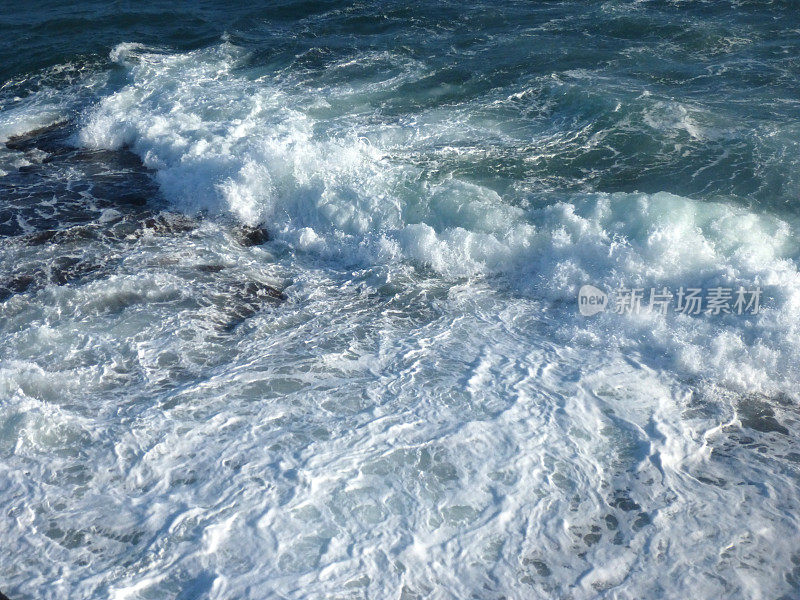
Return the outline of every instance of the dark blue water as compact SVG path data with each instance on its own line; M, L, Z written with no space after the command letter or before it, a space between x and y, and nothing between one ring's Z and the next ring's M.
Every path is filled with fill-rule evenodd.
M580 74L580 82L543 84L534 96L520 99L519 114L511 114L523 138L528 129L581 131L570 152L529 166L522 152L501 165L477 165L479 176L497 177L499 186L527 177L562 187L586 187L606 191L669 191L683 195L702 196L726 195L776 206L792 203L798 195L796 172L797 106L798 14L791 2L661 2L593 4L565 2L480 4L446 3L282 3L253 7L204 2L178 8L172 3L80 3L74 6L36 2L22 11L9 4L0 12L0 80L24 80L12 93L28 92L39 71L68 62L103 65L110 50L122 39L184 52L212 44L227 32L232 42L252 52L248 61L278 73L289 68L321 78L330 63L365 52L389 51L429 65L430 74L399 89L399 97L376 98L373 108L386 115L480 99L497 92L563 74ZM700 116L711 135L698 140L678 125L681 116L668 107L662 109L662 128L643 121L637 109L677 98ZM582 147L578 144L602 135L602 144ZM679 142L683 150L677 156L671 151Z

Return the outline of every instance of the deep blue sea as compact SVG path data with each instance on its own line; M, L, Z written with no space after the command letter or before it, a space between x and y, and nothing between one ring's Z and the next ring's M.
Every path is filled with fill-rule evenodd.
M0 1L0 590L11 600L201 600L798 599L800 589L800 6L791 0L398 2Z

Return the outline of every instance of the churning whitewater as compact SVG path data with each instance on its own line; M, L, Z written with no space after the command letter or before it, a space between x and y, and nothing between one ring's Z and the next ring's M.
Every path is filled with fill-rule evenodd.
M0 93L0 519L0 589L13 600L29 598L255 598L794 598L800 591L800 323L798 180L797 15L778 2L769 10L789 15L770 25L751 3L709 2L697 10L659 2L470 7L334 4L322 11L290 2L211 34L202 29L217 13L196 13L204 38L180 43L148 25L154 15L131 12L131 31L103 33L98 51L81 50L53 65L6 71ZM751 312L603 311L587 318L578 311L578 290L586 284L601 289L762 289L760 310Z

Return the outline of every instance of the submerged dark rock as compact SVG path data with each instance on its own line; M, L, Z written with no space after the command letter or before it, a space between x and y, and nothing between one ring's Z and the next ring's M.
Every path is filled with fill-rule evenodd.
M5 199L0 214L0 243L18 246L20 259L0 270L0 303L15 295L35 293L51 285L80 284L112 275L116 264L129 248L148 238L185 235L199 228L200 219L165 209L152 175L137 156L126 150L95 150L71 146L74 122L62 121L9 139L6 145L9 149L41 156L39 150L47 154L25 170L18 170L0 179L0 194ZM284 301L287 297L277 288L259 281L227 281L223 265L205 264L197 267L198 272L221 275L212 279L216 291L209 299L218 316L217 325L227 332L268 306ZM270 237L265 227L244 225L234 229L231 235L244 247L264 244ZM22 250L25 246L36 249L31 252Z
M785 435L789 435L789 431L785 425L778 421L774 409L766 399L753 396L743 398L739 403L738 408L739 416L742 426L763 433L777 433Z
M21 135L13 136L7 140L5 144L8 149L24 152L27 152L35 149L44 151L50 153L56 153L64 150L67 136L66 131L67 121L60 121L46 126L35 129Z
M190 232L198 227L198 222L194 219L188 216L178 213L163 212L155 216L147 218L141 221L141 228L139 234L147 232L158 235L164 235Z
M261 245L270 240L267 230L263 226L259 225L254 227L245 225L237 228L235 232L235 238L243 246L248 247L257 245Z
M197 221L187 216L177 213L164 212L140 220L121 216L101 222L98 221L83 225L77 225L61 229L45 229L20 236L19 240L28 246L38 246L46 244L66 244L91 240L119 241L128 238L136 238L146 235L167 235L184 233L192 231L198 226Z
M218 323L222 331L230 332L246 320L255 315L267 304L276 304L284 301L288 298L282 291L266 283L255 281L251 281L241 284L236 284L226 293L218 297L217 301L221 314Z
M46 229L16 236L16 242L26 246L53 246L58 254L54 259L52 250L45 250L40 257L23 264L12 265L4 272L0 271L0 302L15 295L39 290L49 285L64 285L110 274L112 264L126 247L147 236L181 235L197 228L198 220L179 213L165 212L138 212L126 215L118 212L86 224L80 224L58 229ZM208 272L215 272L215 268L209 265Z
M20 275L0 281L0 301L3 301L14 295L26 292L35 281L33 275Z
M200 272L207 273L218 273L225 269L225 267L221 265L206 264L197 266L197 268Z
M74 256L65 256L58 258L52 262L46 274L48 283L53 283L57 285L63 285L75 281L100 270L104 267L105 262L97 261Z
M283 292L272 286L261 282L253 281L246 283L242 290L242 297L246 299L267 299L284 301L288 298Z
M41 289L50 284L59 285L66 285L102 273L109 263L109 259L93 259L77 256L61 256L47 264L35 267L27 272L18 272L0 280L0 301L4 301L12 296Z
M125 205L125 204L133 206L145 206L148 201L148 196L144 194L135 192L131 192L129 193L124 193L116 195L114 198L117 203Z
M0 197L4 198L0 212L0 238L28 236L26 243L37 245L51 241L60 243L62 239L53 239L58 231L99 221L107 208L115 209L130 219L141 220L151 216L163 206L152 172L143 165L139 157L126 150L95 150L72 146L75 122L63 121L10 138L5 144L8 149L24 153L31 163L10 172L0 179ZM80 235L80 230L73 230L67 236ZM104 221L102 229L106 229L109 223Z
M49 229L36 232L23 236L24 243L29 246L38 246L47 243L52 243L56 244L73 242L83 240L93 239L97 237L98 230L97 227L90 225L77 225L66 229L58 230Z

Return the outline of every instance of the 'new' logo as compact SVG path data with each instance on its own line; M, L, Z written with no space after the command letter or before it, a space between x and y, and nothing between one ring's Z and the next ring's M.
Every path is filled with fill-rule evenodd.
M591 285L585 285L580 288L578 296L578 305L580 313L585 316L590 316L606 310L608 299L607 294L601 290Z

